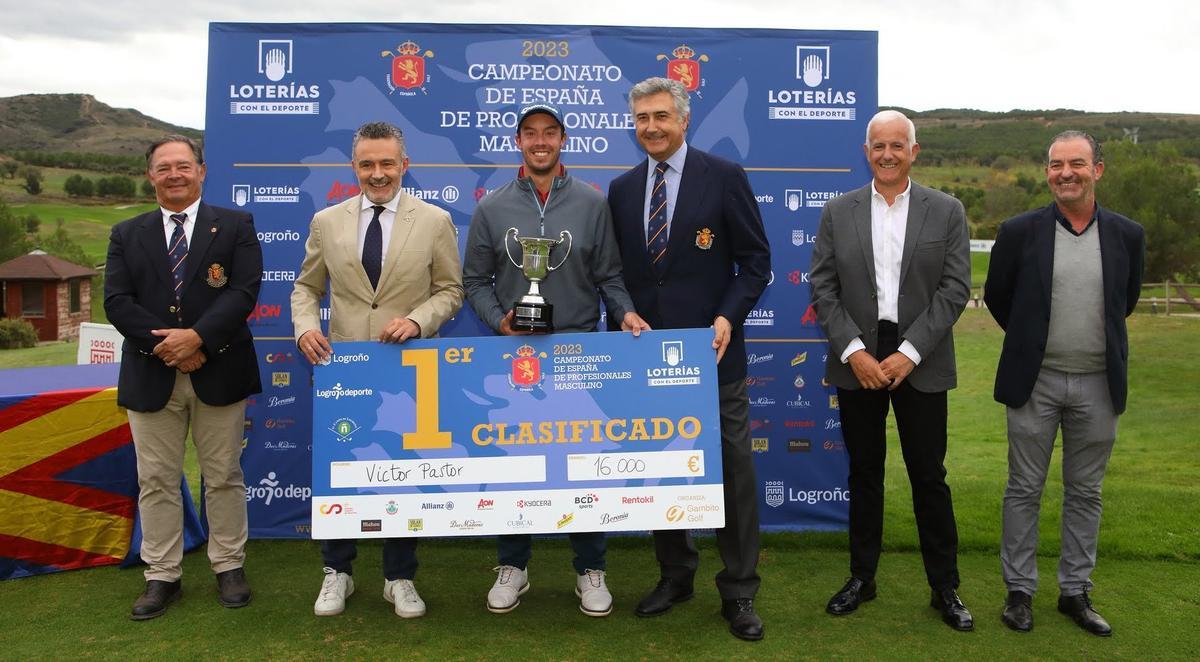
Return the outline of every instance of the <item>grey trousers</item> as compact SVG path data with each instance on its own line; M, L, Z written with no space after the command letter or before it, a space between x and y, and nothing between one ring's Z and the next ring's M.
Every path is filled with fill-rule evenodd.
M1057 577L1061 594L1069 597L1092 590L1090 575L1095 566L1098 535L1102 508L1101 484L1116 436L1117 416L1113 410L1105 373L1070 374L1042 368L1030 399L1023 407L1007 409L1009 474L1003 505L1003 526L1000 558L1003 578L1009 590L1035 594L1038 582L1037 556L1039 509L1057 431L1062 428L1062 465L1063 499L1061 552Z

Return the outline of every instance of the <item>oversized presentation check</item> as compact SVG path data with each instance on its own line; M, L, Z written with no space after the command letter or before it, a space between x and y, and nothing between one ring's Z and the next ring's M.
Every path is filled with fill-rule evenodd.
M646 332L637 338L626 332L418 340L396 345L373 342L335 343L332 361L314 370L312 510L312 534L317 539L638 530L723 527L724 511L716 362L709 328Z

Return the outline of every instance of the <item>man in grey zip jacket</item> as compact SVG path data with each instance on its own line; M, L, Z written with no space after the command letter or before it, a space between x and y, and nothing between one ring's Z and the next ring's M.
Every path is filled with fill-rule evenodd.
M509 228L516 228L518 236L558 238L564 229L571 234L569 253L566 242L555 247L548 258L551 266L563 264L541 282L540 291L551 306L554 332L595 332L600 317L597 294L602 298L609 316L635 335L650 327L638 316L623 282L619 252L615 241L608 202L599 190L566 174L559 157L566 135L560 112L553 106L538 104L521 109L516 139L524 160L516 179L490 193L480 201L472 215L465 252L463 281L469 302L479 318L500 335L518 335L526 332L512 330L513 304L529 291L530 283L521 270L509 260L508 250L519 263L521 247L507 237ZM605 582L605 541L603 532L571 533L581 612L593 617L610 614L613 600ZM508 613L520 604L519 596L529 589L527 564L532 555L530 535L508 535L498 537L498 576L487 598L487 608L494 613Z

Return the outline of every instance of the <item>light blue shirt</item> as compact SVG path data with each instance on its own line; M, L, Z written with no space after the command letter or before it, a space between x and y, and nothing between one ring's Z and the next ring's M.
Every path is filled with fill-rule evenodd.
M687 146L686 142L665 161L669 166L663 175L666 191L667 236L670 236L671 226L683 168L686 160ZM645 197L643 217L643 223L644 237L648 227L651 208L651 201L658 162L651 157L648 157L648 172L645 190Z

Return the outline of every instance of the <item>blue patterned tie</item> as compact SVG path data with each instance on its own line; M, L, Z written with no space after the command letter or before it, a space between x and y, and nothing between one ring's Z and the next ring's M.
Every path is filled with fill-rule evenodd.
M188 249L188 244L184 229L187 218L187 213L171 214L170 219L176 224L171 236L168 254L174 283L174 292L177 314L181 315L180 306Z
M652 263L657 265L665 253L668 241L667 222L667 199L664 175L669 166L666 162L659 162L655 168L655 178L651 196L649 221L647 227L647 251Z
M381 273L382 259L382 227L379 219L385 207L378 205L372 207L374 213L366 233L362 256L362 264L374 290L377 286Z

